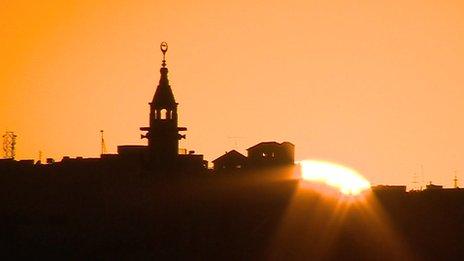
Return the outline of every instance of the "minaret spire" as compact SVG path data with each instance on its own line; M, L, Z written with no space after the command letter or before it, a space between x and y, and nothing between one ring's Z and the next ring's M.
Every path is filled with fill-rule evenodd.
M168 45L165 41L160 44L160 49L163 55L162 66L160 69L160 79L151 103L150 104L150 123L149 127L142 127L141 130L147 132L142 138L148 138L148 146L152 163L161 166L175 165L178 156L179 140L186 137L183 135L179 134L179 131L185 131L187 129L183 127L178 127L177 105L170 85L168 79L168 70L165 56L168 49Z
M176 103L172 90L167 77L168 71L166 60L166 53L168 49L168 45L165 41L160 44L160 49L163 55L162 66L160 69L160 79L150 106L149 127L141 127L140 130L147 132L141 138L148 138L148 153L146 154L148 162L152 168L156 169L171 168L178 168L180 156L179 155L179 140L184 139L185 135L178 133L187 130L187 128L178 126L178 118L177 109L178 103Z

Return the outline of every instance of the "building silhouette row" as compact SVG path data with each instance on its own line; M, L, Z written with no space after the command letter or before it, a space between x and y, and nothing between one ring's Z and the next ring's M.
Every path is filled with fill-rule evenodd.
M249 168L275 167L285 165L290 165L294 163L294 145L289 142L278 143L273 141L274 142L262 142L247 149L248 157L235 150L230 151L212 161L214 165L214 170L218 172L239 170Z
M59 162L55 162L51 159L47 159L48 168L64 165L72 165L78 169L82 166L107 165L128 170L135 169L147 173L169 174L176 173L194 173L212 171L218 172L240 170L251 168L260 168L294 164L294 145L289 142L278 143L273 141L260 143L247 149L248 156L245 156L234 150L227 153L212 161L214 165L212 170L208 170L208 164L203 155L190 151L179 149L179 141L187 137L183 132L187 131L187 127L178 127L178 105L168 79L168 70L166 61L167 43L163 42L160 46L163 57L158 85L150 103L149 126L139 128L144 132L140 137L147 140L149 145L120 145L117 149L117 154L102 154L100 158L84 158L80 157L74 158L65 157ZM0 160L0 170L19 167L30 168L35 165L33 160L15 161L11 159Z
M144 132L140 137L147 140L148 145L121 145L117 147L117 154L101 154L100 158L85 158L81 157L71 158L66 156L57 162L50 158L46 159L46 164L32 160L14 160L14 156L6 159L0 159L0 173L34 173L38 172L51 173L97 173L101 172L124 173L131 173L136 172L150 174L162 174L171 175L195 173L224 173L239 172L245 170L294 165L294 156L295 146L289 142L278 143L274 141L262 142L248 148L246 156L235 150L229 151L212 161L213 167L209 168L208 162L202 154L196 154L194 150L179 149L179 141L187 137L183 132L187 131L187 127L179 127L178 120L178 105L168 79L168 70L166 61L167 43L163 42L160 47L163 57L160 72L160 79L150 104L149 126L139 128ZM371 187L373 191L381 193L385 192L392 193L406 193L406 186L379 185ZM450 190L434 184L426 185L426 191ZM461 190L455 186L456 191Z

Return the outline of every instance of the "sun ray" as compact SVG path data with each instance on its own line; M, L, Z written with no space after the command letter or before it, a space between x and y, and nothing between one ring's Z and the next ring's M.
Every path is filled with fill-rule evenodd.
M355 247L353 251L366 257L381 256L397 260L412 260L415 256L402 236L396 228L370 188L370 182L354 170L331 162L312 160L300 161L294 175L299 180L297 188L273 237L273 241L269 248L269 258L273 260L287 259L310 258L317 260L335 258L339 257L341 249L348 250L345 244L350 244L354 239L359 241L354 243L370 247L364 251Z

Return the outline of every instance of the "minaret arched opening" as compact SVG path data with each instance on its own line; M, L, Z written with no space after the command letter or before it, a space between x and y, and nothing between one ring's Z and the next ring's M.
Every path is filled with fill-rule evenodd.
M168 112L167 109L161 109L160 114L160 118L161 120L165 120L169 118L168 116Z

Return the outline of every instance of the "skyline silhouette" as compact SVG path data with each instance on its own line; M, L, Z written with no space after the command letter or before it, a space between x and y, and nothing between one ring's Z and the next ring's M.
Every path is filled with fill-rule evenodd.
M451 1L437 3L414 1L352 4L341 1L318 3L295 1L262 5L255 2L222 3L209 1L193 4L182 2L141 2L137 4L115 3L110 7L101 2L91 4L84 1L72 4L44 1L40 3L11 3L1 11L3 43L0 47L2 73L0 77L1 94L0 131L11 130L18 134L18 159L37 158L39 149L47 157L58 159L65 155L91 157L99 155L99 129L105 129L108 152L116 153L116 144L143 144L133 126L145 126L148 109L145 103L158 79L158 60L157 43L167 40L176 51L170 57L170 65L177 69L169 76L182 103L182 125L189 126L189 140L181 142L181 147L191 147L202 152L209 161L231 149L235 149L244 154L246 148L264 140L288 140L297 145L296 160L321 159L339 163L355 168L375 184L395 183L409 184L424 170L424 183L430 181L452 187L456 169L459 180L463 180L464 128L461 118L464 80L460 71L463 66L462 3ZM253 126L245 130L242 125Z
M204 159L202 154L197 154L192 150L179 147L179 141L186 138L186 134L180 133L187 131L187 127L178 127L178 103L169 82L166 55L169 45L165 42L161 42L160 47L162 59L159 82L154 92L152 100L149 104L150 108L149 119L149 127L139 127L143 133L139 138L147 140L147 145L117 145L117 154L107 153L104 137L104 131L100 130L101 153L99 158L88 158L80 157L72 158L65 155L59 162L49 157L42 163L42 152L39 152L39 160L16 160L15 155L16 135L12 132L7 132L4 136L3 148L6 156L0 160L0 172L13 173L27 173L42 172L44 168L46 173L58 173L65 176L75 171L86 172L106 172L101 169L103 165L115 171L118 166L124 166L125 172L135 172L142 175L161 176L168 178L175 178L176 176L208 173L219 174L256 170L271 167L287 167L295 165L294 154L294 145L289 142L261 142L247 149L247 157L233 150L242 157L239 163L227 153L212 161L213 167L209 166L208 161ZM71 163L72 168L61 168Z
M261 6L246 2L227 4L206 1L197 5L165 3L115 4L111 8L83 1L69 6L45 2L37 14L56 14L30 28L56 30L39 36L33 43L58 42L53 46L34 46L45 53L25 52L23 59L16 59L26 46L18 44L5 60L18 62L4 71L7 77L0 78L5 87L0 115L15 133L5 134L8 155L13 159L16 147L20 159L35 146L43 145L38 154L40 161L0 159L0 259L49 259L268 260L461 260L463 255L464 227L464 189L459 188L459 168L455 167L448 177L454 184L453 188L444 188L446 175L440 172L429 173L429 168L452 162L460 166L464 152L450 147L460 145L461 112L445 113L462 105L461 94L442 87L445 95L423 92L420 100L410 101L422 86L413 84L422 76L424 86L433 86L444 75L451 87L458 76L441 64L423 71L432 62L418 59L410 69L409 59L436 46L425 47L410 56L395 46L397 31L387 34L392 25L376 18L403 14L397 10L365 4L355 7L339 2L336 6L301 2L302 10L286 3ZM152 41L172 29L170 36L179 34L179 28L189 29L174 40L172 51L168 52L168 42L162 42L154 59ZM7 41L24 41L10 33L33 23L40 15L35 14L22 24L12 24L6 36ZM297 39L279 35L277 42L252 34L262 31L294 33ZM408 190L409 181L428 178L434 182L419 190ZM48 148L59 148L70 153L56 161L47 154ZM199 43L197 33L218 29L206 42ZM329 34L313 42L306 29L315 30ZM145 31L151 25L160 26L158 35L147 37ZM159 5L168 8L155 19L150 11ZM229 15L233 7L245 12L241 20ZM422 5L423 9L438 15L436 6ZM286 17L302 19L303 27L292 21L284 23ZM365 30L375 32L382 27L380 35L364 35ZM98 158L88 151L92 143ZM435 108L428 110L430 100L435 100ZM401 37L411 37L407 27ZM336 21L334 28L322 23ZM325 7L333 11L326 18ZM398 18L398 25L410 21ZM0 49L10 50L8 43ZM79 158L72 155L79 149Z

